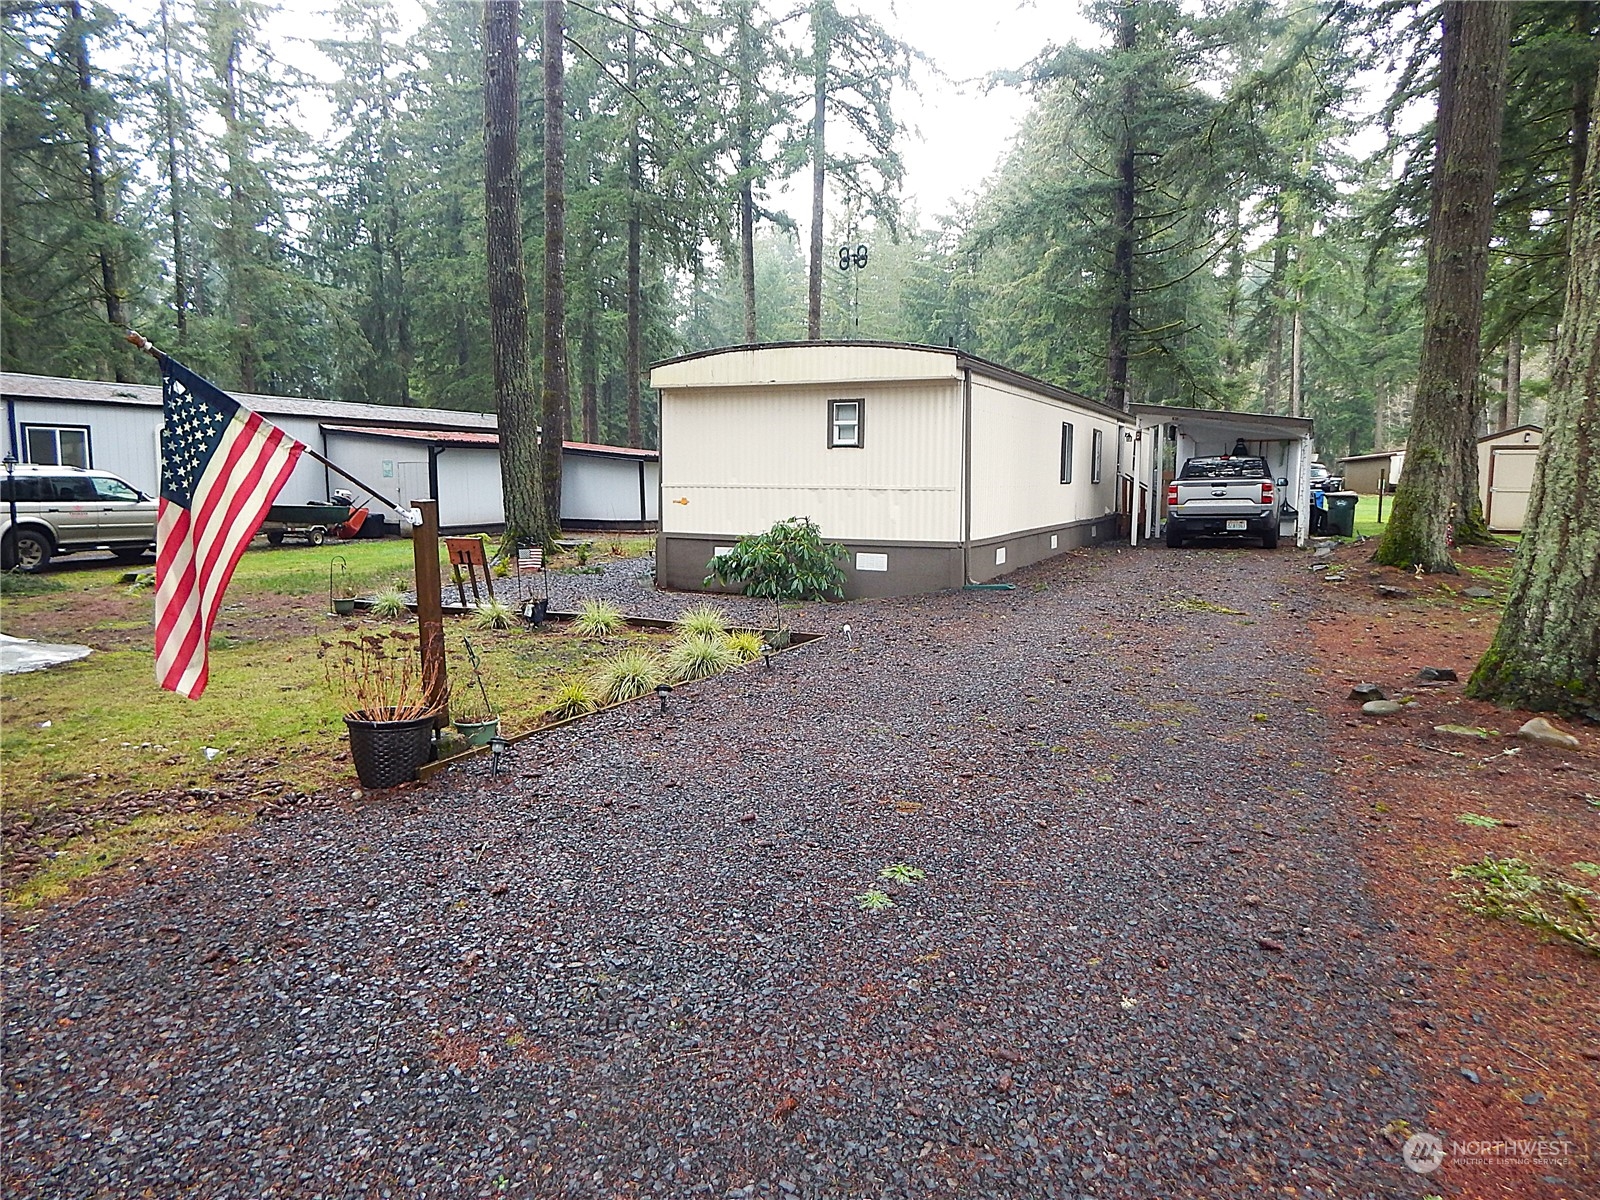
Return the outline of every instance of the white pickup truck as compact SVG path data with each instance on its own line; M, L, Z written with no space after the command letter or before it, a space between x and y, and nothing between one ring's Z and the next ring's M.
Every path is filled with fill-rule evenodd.
M1230 536L1259 537L1264 548L1274 549L1278 542L1284 480L1274 480L1265 458L1253 456L1196 457L1186 461L1177 478L1168 484L1166 534L1167 546L1180 547L1191 536Z

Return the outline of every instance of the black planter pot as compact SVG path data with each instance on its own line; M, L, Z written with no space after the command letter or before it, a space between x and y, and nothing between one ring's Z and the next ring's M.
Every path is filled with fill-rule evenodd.
M419 717L402 720L366 720L348 716L344 717L349 733L352 757L361 785L368 789L388 788L418 778L418 767L428 761L431 752L434 716L427 714Z

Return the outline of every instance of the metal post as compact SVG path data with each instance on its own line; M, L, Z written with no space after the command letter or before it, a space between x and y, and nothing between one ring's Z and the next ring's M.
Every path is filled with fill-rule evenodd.
M11 570L16 564L16 555L15 551L17 516L16 486L14 479L14 469L17 463L15 456L8 452L4 458L9 504L9 522L4 544L0 546L0 569Z
M1378 495L1378 499L1377 522L1381 525L1383 522L1383 503L1384 495L1387 485L1387 471L1380 472Z
M424 688L427 698L435 710L435 728L442 728L449 724L449 689L442 613L437 501L433 499L412 500L412 507L420 513L422 520L412 531L420 647Z

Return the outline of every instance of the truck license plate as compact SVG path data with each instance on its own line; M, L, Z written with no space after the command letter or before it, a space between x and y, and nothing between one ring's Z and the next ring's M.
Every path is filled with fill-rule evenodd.
M1248 527L1248 521L1240 519L1231 519L1226 522L1226 529L1229 531L1245 531Z

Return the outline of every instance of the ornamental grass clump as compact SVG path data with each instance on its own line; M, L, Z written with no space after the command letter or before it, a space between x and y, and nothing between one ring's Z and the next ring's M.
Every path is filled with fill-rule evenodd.
M369 606L371 613L380 619L391 620L404 616L409 609L406 591L400 584L396 583L379 590L373 597Z
M425 691L416 634L397 629L384 632L362 632L320 645L319 657L323 658L326 682L340 696L347 719L365 721L404 721L421 717L433 712Z
M578 616L573 621L573 630L584 637L607 637L624 628L627 620L621 610L606 601L598 600L584 601Z
M594 689L603 703L612 704L636 698L650 693L665 677L662 665L656 657L643 650L629 649L616 654L598 667L593 678Z
M675 625L681 636L688 637L723 638L727 633L726 612L715 605L703 604L686 610L677 618Z
M554 720L567 720L594 711L599 705L593 689L588 681L578 676L567 676L558 683L551 702L545 711Z
M762 656L766 648L766 644L760 634L745 629L728 635L726 642L728 649L741 663L752 661Z
M510 628L514 621L514 612L505 602L498 599L490 599L479 604L475 609L472 620L475 627L482 630L505 630Z
M666 658L670 676L675 681L688 681L707 678L740 665L741 661L729 646L725 637L719 636L694 635L681 638L669 648Z

